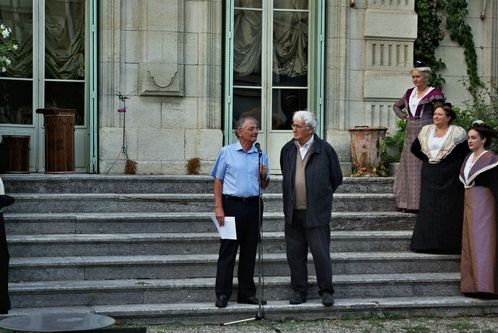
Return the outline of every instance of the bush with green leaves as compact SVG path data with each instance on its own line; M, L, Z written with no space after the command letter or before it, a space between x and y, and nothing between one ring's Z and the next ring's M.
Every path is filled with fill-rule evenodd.
M465 103L463 107L460 108L454 107L457 114L456 124L468 130L473 122L476 120L482 120L485 124L498 130L498 84L494 84L489 88L485 89L485 88L480 89L478 94L472 100ZM498 140L495 139L492 144L491 149L496 152L498 152Z
M0 73L7 72L7 67L11 65L11 57L12 53L18 49L18 47L15 43L12 37L12 28L8 27L3 24L0 24Z
M391 136L386 136L380 143L380 151L382 163L386 164L395 163L399 162L404 143L405 134L406 128L406 120L397 120L397 129L395 133Z

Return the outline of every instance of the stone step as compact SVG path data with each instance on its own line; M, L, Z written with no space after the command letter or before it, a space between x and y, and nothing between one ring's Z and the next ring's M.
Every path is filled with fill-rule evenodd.
M6 174L1 178L5 184L6 193L124 193L212 193L213 189L212 177L208 176L137 175L104 175L82 174L62 174L58 175L38 174L24 174L20 175ZM338 188L338 192L357 193L392 193L394 179L390 177L345 177L342 185ZM281 193L281 176L273 176L269 186L264 192L268 193Z
M133 213L8 213L4 214L7 235L75 234L108 233L166 233L177 232L181 233L212 232L214 227L211 221L212 212L201 212L187 213L183 212L161 213L138 213ZM413 230L416 214L397 212L331 212L331 230L355 231L380 230ZM282 231L284 227L283 212L264 212L263 231Z
M91 194L87 193L74 193L52 194L41 193L39 194L13 194L16 200L15 204L4 209L5 213L62 213L77 212L81 213L114 212L202 212L214 210L213 194L187 194L183 193L173 194L132 193L128 194L102 193ZM334 195L333 211L396 211L393 193L339 193ZM263 195L265 212L282 212L282 196L277 192Z
M263 308L266 319L271 321L313 319L363 318L374 314L380 316L390 315L407 317L426 316L436 317L445 316L497 315L498 311L498 300L482 300L458 296L410 297L384 297L336 298L334 307L324 307L319 299L311 300L306 303L298 305L289 305L287 300L272 301ZM178 323L190 324L197 323L207 323L220 324L243 319L254 319L259 306L231 303L224 309L219 309L213 306L213 301L198 303L167 303L147 304L105 305L65 307L46 307L42 309L37 307L13 309L9 312L9 316L44 313L66 312L83 313L94 313L108 315L116 319L118 323L141 324L151 325L155 324ZM0 319L8 317L6 315L0 315Z
M65 234L43 235L15 235L7 237L10 257L18 257L91 256L148 255L167 255L216 254L219 250L219 237L217 233L138 233L134 234ZM331 252L383 252L408 251L412 232L408 231L332 231L331 236ZM265 253L285 253L285 240L283 232L263 232L263 249Z
M57 281L10 283L9 290L12 304L15 308L61 306L102 305L113 305L148 303L185 303L214 302L215 296L214 288L215 278L194 278L192 279L153 279L135 280ZM455 296L460 294L459 288L460 278L459 273L416 273L412 274L384 274L334 275L335 298L375 297L417 297L426 295L439 296ZM264 296L269 305L278 300L288 300L289 292L290 278L279 276L264 277ZM314 278L310 278L308 299L319 299L318 289ZM236 289L230 302L236 303ZM235 289L237 285L236 278L234 284Z
M107 280L127 278L132 279L173 279L211 277L215 277L217 255L213 254L203 255L167 255L101 256L47 257L13 258L10 263L9 277L11 282L30 281L75 280ZM458 272L460 268L460 255L433 255L408 252L341 252L331 254L333 270L334 274L375 274L381 272L385 274ZM264 254L263 263L265 276L288 276L289 271L285 253ZM314 268L309 255L308 271L313 275Z

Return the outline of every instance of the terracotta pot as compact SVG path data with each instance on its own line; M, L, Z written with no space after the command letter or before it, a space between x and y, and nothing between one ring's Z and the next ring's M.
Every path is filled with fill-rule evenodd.
M351 144L351 148L352 164L354 169L363 171L367 173L372 173L374 168L378 166L381 161L379 145L380 144L380 140L384 138L387 130L385 127L379 127L357 126L357 127L349 129Z

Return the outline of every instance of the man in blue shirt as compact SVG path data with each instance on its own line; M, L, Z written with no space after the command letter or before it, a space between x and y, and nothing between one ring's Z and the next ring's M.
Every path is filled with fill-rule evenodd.
M221 239L217 269L215 293L216 291L216 306L220 308L226 307L232 292L233 271L237 252L240 245L240 251L238 269L238 288L237 303L260 304L256 296L256 288L253 280L256 254L259 235L259 222L262 217L263 208L259 190L266 188L269 182L269 172L267 155L259 150L255 145L259 131L257 120L251 117L245 117L238 120L236 126L236 134L238 142L223 147L219 153L211 174L214 178L215 216L220 226L224 225L224 216L235 216L237 240Z

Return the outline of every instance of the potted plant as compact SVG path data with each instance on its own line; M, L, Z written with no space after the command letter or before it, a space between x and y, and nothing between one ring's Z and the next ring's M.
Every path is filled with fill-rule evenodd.
M352 176L387 176L387 170L384 170L381 161L381 143L387 131L387 128L381 127L356 126L356 127L349 129L351 144L351 149L352 165L353 169Z

